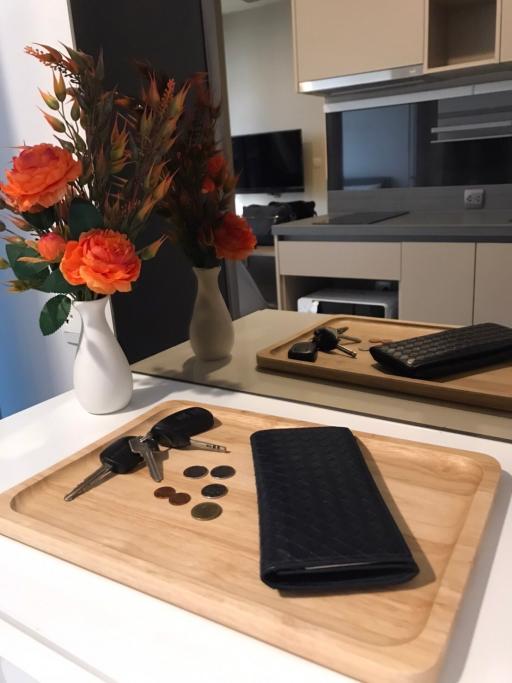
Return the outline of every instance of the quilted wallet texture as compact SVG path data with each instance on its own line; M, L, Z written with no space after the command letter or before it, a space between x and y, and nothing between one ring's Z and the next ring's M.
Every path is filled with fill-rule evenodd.
M269 586L283 590L306 591L340 589L355 590L402 583L414 577L419 569L368 468L356 440L349 429L336 427L262 430L253 434L251 440L257 487L260 531L260 563L261 579Z

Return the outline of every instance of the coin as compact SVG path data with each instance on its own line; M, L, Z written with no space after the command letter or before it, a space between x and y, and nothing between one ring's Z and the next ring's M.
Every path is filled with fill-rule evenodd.
M391 343L392 341L391 339L377 338L370 338L369 341L370 343L375 344L382 344Z
M186 468L183 472L184 476L190 478L200 478L205 477L208 473L208 468L201 466L191 466Z
M192 508L191 513L194 518L199 520L206 521L212 520L218 517L222 514L223 509L219 504L215 503L208 502L204 502L196 505Z
M175 493L175 489L172 487L166 486L165 486L157 488L154 492L154 496L157 498L168 498L173 494Z
M225 485L221 484L210 484L202 488L201 493L202 495L209 498L215 498L222 497L226 495L228 491L228 489Z
M369 351L371 347L372 346L360 346L357 348L361 351Z
M213 468L210 472L211 476L215 478L219 478L224 479L229 478L235 475L236 471L234 468L228 465L221 465Z
M185 492L176 492L171 495L169 499L169 503L176 506L180 506L186 504L191 501L191 496Z

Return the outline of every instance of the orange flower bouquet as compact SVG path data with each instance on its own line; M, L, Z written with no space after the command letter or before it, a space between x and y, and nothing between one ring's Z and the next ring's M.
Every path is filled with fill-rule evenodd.
M228 357L234 344L234 334L232 320L218 286L218 278L222 259L243 260L255 249L256 239L247 221L230 210L237 179L230 171L226 160L218 148L215 135L216 125L221 109L213 104L203 76L198 75L191 80L192 106L186 109L180 123L180 134L168 157L171 167L179 165L179 171L158 206L159 212L169 220L164 234L179 245L193 264L198 283L197 294L190 325L190 341L196 356L202 360L218 360Z
M49 112L43 115L55 133L56 143L22 147L5 174L5 182L0 184L0 207L11 211L10 226L0 221L0 231L7 233L6 259L0 259L0 269L11 268L16 278L9 283L11 291L19 292L32 289L54 294L43 307L40 317L40 328L45 335L55 332L68 318L72 301L88 301L119 292L129 292L140 275L142 261L154 257L164 238L144 247L139 244L139 238L150 214L170 189L174 177L167 158L175 142L177 124L183 110L186 88L176 93L173 80L168 80L159 95L154 80L150 80L137 107L130 98L103 88L103 64L101 56L96 60L82 52L66 47L66 54L45 45L41 51L28 47L26 51L53 70L53 92L40 92Z
M197 75L191 82L191 94L194 98L193 105L186 110L180 122L180 135L168 155L169 164L180 169L159 205L159 212L169 220L165 234L178 243L196 268L211 268L220 265L222 259L244 260L256 247L256 239L247 221L230 210L237 179L229 170L226 160L218 148L215 133L216 125L221 109L213 103L203 76Z
M103 87L103 61L67 47L65 53L42 45L43 50L27 48L27 52L53 70L53 92L40 92L50 112L43 115L55 133L56 143L21 147L0 185L0 207L11 211L10 226L0 222L0 231L5 233L7 259L0 259L0 269L12 268L15 278L10 283L10 290L17 292L33 289L52 294L41 311L39 323L44 336L53 333L68 319L72 304L82 319L82 330L73 373L75 393L82 406L91 413L108 413L123 408L132 397L133 383L128 361L106 321L105 309L108 296L120 292L129 292L140 276L142 262L155 256L165 236L150 245L140 241L146 223L154 208L168 192L174 178L167 156L175 142L177 124L183 110L186 88L176 93L172 79L167 81L160 94L150 78L139 102Z

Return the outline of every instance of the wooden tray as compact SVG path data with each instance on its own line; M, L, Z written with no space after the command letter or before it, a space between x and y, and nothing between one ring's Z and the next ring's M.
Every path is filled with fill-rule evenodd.
M304 426L309 424L209 405L220 423L207 436L213 441L228 446L230 454L214 454L203 451L172 451L164 463L165 483L192 494L192 503L178 508L152 496L156 486L145 469L127 476L117 476L71 503L64 502L63 495L97 466L98 451L118 435L144 432L161 417L191 404L175 400L155 407L143 416L55 466L0 496L0 532L20 541L360 680L384 683L435 681L501 472L497 461L487 456L365 434L356 435L377 482L422 571L411 583L391 590L328 596L284 597L260 582L257 506L249 434L263 428ZM235 477L225 482L231 491L221 501L224 512L216 521L197 521L190 516L191 506L200 500L200 489L212 479L189 480L182 476L183 468L191 464L212 465L229 462L238 470Z
M301 333L257 352L257 367L375 388L417 395L445 401L456 402L500 410L512 411L512 362L497 364L489 367L436 380L422 380L394 375L381 368L374 360L368 351L359 350L358 346L369 346L369 339L388 339L396 341L451 328L446 326L351 316L338 316L321 324L335 328L349 326L348 334L362 339L364 343L350 345L358 354L357 358L351 358L341 352L319 353L315 363L288 359L287 352L294 342L311 340L313 330L320 325L309 326Z

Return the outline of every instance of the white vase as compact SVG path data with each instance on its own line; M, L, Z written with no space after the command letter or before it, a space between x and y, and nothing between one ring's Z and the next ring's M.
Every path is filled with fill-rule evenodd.
M197 294L190 325L190 342L195 354L199 359L207 361L223 359L229 357L234 344L234 333L232 319L219 288L218 281L220 267L212 268L192 268L197 278Z
M82 320L80 339L74 366L73 378L75 393L79 402L86 411L95 414L112 413L125 407L130 401L133 391L133 379L126 357L107 322L105 312L108 296L93 301L73 302L74 309L79 313Z

